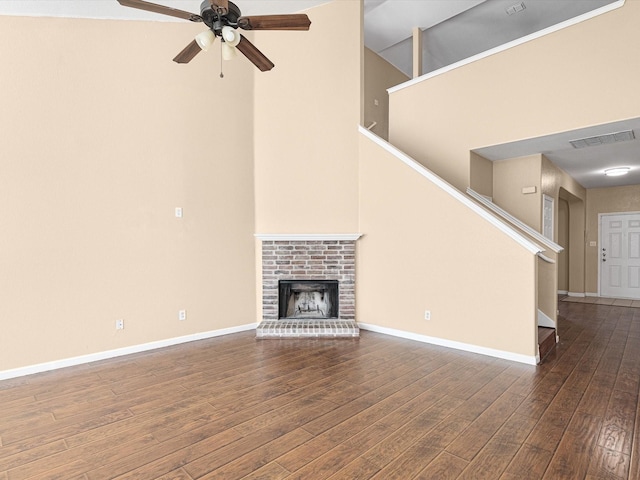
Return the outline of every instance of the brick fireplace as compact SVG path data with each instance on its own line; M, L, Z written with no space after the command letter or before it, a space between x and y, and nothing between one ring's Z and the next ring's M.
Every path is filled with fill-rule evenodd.
M321 337L357 337L359 332L355 319L355 251L358 234L343 234L339 235L256 235L262 241L262 314L263 320L258 327L257 334L258 338L306 337L310 336ZM337 282L337 297L331 303L338 306L330 313L324 312L326 285ZM290 315L285 315L287 299L282 298L283 293L292 289L298 292L296 298L302 297L304 308L291 309L294 299L289 300ZM310 302L313 306L313 311L307 306Z

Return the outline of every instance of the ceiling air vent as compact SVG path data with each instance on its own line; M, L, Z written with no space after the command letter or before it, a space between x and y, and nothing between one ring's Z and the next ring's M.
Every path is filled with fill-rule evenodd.
M524 3L525 2L521 2L506 8L506 12L508 15L512 15L519 12L523 11L526 7Z
M590 137L569 141L574 148L583 148L588 147L608 144L632 140L634 140L635 136L633 130L625 131Z

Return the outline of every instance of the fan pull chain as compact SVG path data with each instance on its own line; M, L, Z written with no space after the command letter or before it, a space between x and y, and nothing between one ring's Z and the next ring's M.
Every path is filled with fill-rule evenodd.
M220 43L221 47L220 48L220 78L224 78L223 70L222 66L223 66L222 46L222 40Z

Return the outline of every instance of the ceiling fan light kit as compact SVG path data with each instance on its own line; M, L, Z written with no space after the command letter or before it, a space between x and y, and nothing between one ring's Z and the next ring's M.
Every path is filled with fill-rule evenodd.
M197 43L203 51L207 51L211 46L214 42L216 37L213 31L208 30L200 33L195 37Z
M237 46L240 41L240 34L230 26L224 26L222 29L222 37L227 45L233 47Z
M221 47L222 49L222 56L223 60L233 60L237 55L237 49L233 46L232 46L227 43L222 43Z
M222 55L224 59L230 59L237 55L237 49L261 71L269 71L275 66L266 56L237 30L239 28L245 30L283 30L304 31L309 30L311 22L306 14L265 15L257 16L242 16L239 8L233 2L226 0L203 0L200 15L141 0L117 0L121 5L171 16L195 22L203 22L210 29L202 32L173 59L177 63L188 63L202 50L207 51L214 42L216 37L222 37Z

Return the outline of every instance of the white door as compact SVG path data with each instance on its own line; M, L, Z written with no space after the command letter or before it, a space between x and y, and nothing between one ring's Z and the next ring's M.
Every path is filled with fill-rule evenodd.
M610 297L640 299L640 213L631 213L629 214L602 214L600 220L600 250L599 254L600 266L600 296Z

